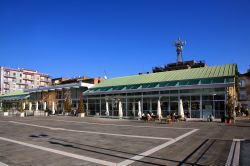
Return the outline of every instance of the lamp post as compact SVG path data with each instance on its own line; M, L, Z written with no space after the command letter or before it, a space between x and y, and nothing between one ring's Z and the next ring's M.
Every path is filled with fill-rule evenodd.
M215 105L214 96L216 96L216 94L213 94L213 115L215 118Z

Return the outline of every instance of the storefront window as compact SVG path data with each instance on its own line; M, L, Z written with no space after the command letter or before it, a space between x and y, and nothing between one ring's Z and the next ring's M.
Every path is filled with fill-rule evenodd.
M196 101L192 101L191 104L191 118L200 118L200 102Z
M170 105L170 114L175 113L177 116L178 112L178 102L171 102Z
M219 118L223 115L221 114L224 114L225 106L225 102L223 101L215 101L215 118Z

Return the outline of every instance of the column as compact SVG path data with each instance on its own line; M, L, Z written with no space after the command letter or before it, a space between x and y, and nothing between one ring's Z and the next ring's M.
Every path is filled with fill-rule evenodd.
M44 102L43 105L43 109L45 112L46 108L46 102Z
M32 102L29 102L29 111L32 111Z
M88 96L87 98L86 109L86 113L87 115L90 114L89 111L88 106L89 108L88 100Z
M101 116L101 108L102 110L101 105L101 96L100 94L99 105L99 116Z
M191 96L189 96L189 112L190 118L192 118L191 113L191 107L192 109L191 102Z
M204 118L202 116L203 113L202 112L202 94L200 94L200 118Z
M38 111L38 100L36 103L36 109L34 110Z
M181 109L180 106L180 98L179 89L178 92L178 116L179 114Z
M52 114L55 114L55 102L53 100L52 105Z
M25 105L26 107L25 102L21 103L23 104L23 110L25 110Z
M168 111L170 116L170 111L171 107L170 102L170 96L168 96Z

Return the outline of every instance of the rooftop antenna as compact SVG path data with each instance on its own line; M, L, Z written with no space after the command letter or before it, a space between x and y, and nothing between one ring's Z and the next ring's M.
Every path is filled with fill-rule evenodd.
M180 36L177 41L176 41L174 45L175 45L177 54L177 64L180 63L184 62L183 61L183 55L182 57L183 48L186 44L186 41L181 41Z
M104 78L105 80L108 79L107 74L105 69L104 71Z

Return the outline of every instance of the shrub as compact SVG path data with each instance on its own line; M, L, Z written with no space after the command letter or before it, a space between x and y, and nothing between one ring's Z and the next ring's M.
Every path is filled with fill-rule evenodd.
M49 108L48 107L45 111L44 109L44 112L50 112Z
M227 112L227 117L230 119L234 119L234 107L232 97L231 95L228 95L227 106L226 104Z
M3 111L2 109L3 112L8 112L8 111L7 107L3 107Z
M20 113L24 112L24 109L22 107L18 110Z
M84 113L85 111L84 112L84 107L83 96L81 95L79 99L78 112L79 113Z
M65 112L71 112L71 106L72 108L71 100L69 96L70 95L68 95L65 100L64 103L64 108Z

